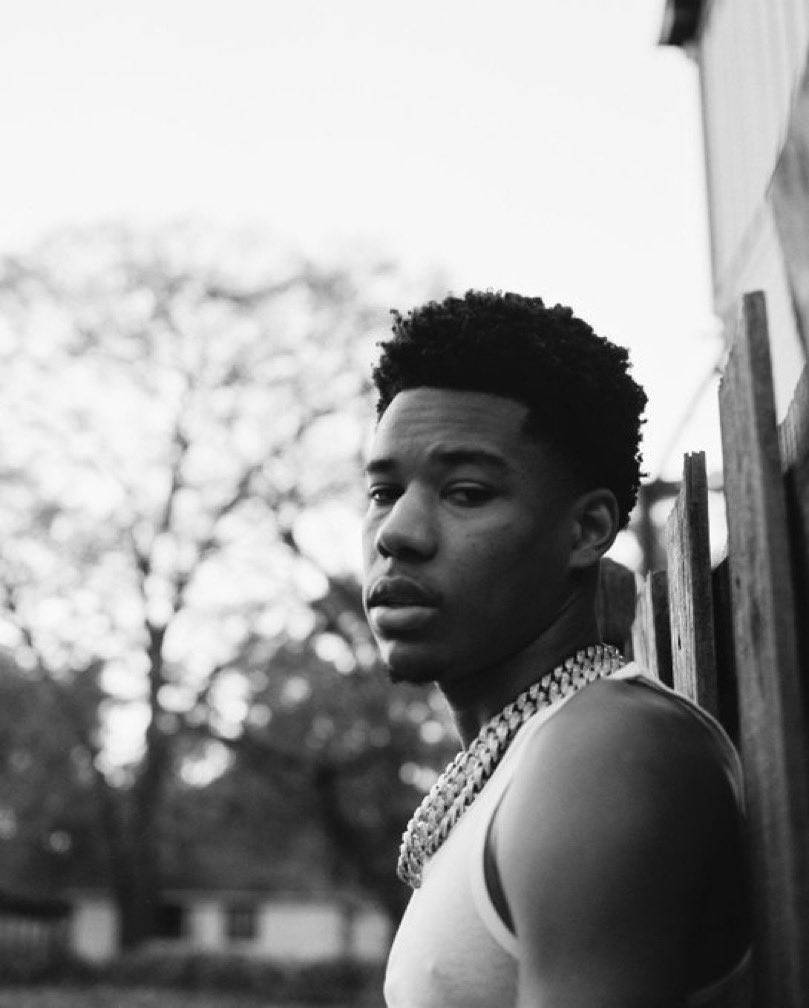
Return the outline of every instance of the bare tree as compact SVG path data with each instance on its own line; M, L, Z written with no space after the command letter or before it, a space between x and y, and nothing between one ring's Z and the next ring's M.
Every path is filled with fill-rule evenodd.
M265 246L182 228L151 237L115 227L58 236L30 254L0 262L0 641L56 699L92 769L98 813L122 921L124 946L137 945L151 930L159 886L159 806L177 763L180 729L196 725L223 741L242 738L251 702L244 668L268 642L308 636L340 585L334 568L313 563L299 542L318 515L334 540L347 535L356 506L356 460L367 414L365 390L369 337L384 330L392 273L387 265L329 269ZM101 704L76 704L74 687L90 670L104 690Z

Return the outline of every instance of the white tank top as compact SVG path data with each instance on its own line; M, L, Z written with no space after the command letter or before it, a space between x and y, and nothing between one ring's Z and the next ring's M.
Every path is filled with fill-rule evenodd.
M535 714L518 733L490 780L454 827L446 841L425 865L421 887L414 891L400 925L389 956L384 991L387 1008L507 1008L516 1004L518 942L492 904L484 878L484 846L493 814L518 765L526 744L536 731L576 693ZM611 675L612 679L637 680L674 698L708 727L719 741L726 772L739 807L743 808L742 772L737 752L719 723L690 700L643 674L633 662ZM688 996L687 1008L748 1008L752 1003L749 949L743 958L724 978Z

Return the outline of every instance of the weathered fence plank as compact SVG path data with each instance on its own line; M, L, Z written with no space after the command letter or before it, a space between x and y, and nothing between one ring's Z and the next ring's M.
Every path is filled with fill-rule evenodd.
M669 686L673 686L669 602L668 578L665 570L649 571L644 579L637 598L637 613L633 628L633 648L635 660L650 674Z
M809 613L809 367L805 367L798 383L787 415L779 429L779 439L786 495L788 523L793 564L793 585L797 613ZM809 618L797 620L799 662L805 690L809 682Z
M730 583L729 562L726 556L712 572L713 615L714 623L717 681L718 719L738 749L739 737L738 693L736 681L735 654L733 632L733 616Z
M809 455L809 367L804 367L785 418L778 428L778 437L782 467L785 471Z
M598 591L596 597L596 613L602 640L619 648L627 657L631 657L633 620L635 616L636 594L635 575L631 570L610 558L601 560Z
M745 294L719 397L725 468L725 489L729 536L729 556L740 722L740 745L746 780L754 904L754 953L757 1004L762 1008L805 1008L809 1001L809 806L807 795L807 735L799 678L792 581L784 493L774 408L765 303L763 293Z
M708 517L708 494L704 451L684 456L683 483L667 523L665 533L668 568L669 601L673 679L674 687L691 698L703 708L716 716L718 712Z

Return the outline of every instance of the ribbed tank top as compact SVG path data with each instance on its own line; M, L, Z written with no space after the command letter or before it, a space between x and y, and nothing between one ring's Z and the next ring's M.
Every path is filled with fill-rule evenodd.
M422 886L413 893L398 930L389 957L384 990L387 1008L507 1008L516 1004L518 942L492 904L484 878L484 849L491 821L500 800L519 767L527 742L576 693L536 713L520 730L489 781L452 830L446 841L424 867ZM702 723L717 738L726 773L740 810L744 803L741 765L734 747L717 721L687 698L645 675L633 662L616 671L610 678L633 681L667 694ZM749 1008L752 1002L749 950L729 973L688 997L687 1008Z

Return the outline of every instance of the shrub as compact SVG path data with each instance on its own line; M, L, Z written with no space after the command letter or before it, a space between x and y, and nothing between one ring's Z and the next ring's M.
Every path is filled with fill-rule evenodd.
M382 984L381 967L342 959L306 964L284 964L245 955L147 947L139 951L123 955L104 969L101 975L105 981L122 986L151 985L197 991L210 990L255 993L271 1001L292 1003L301 1002L313 1005L378 1003Z

